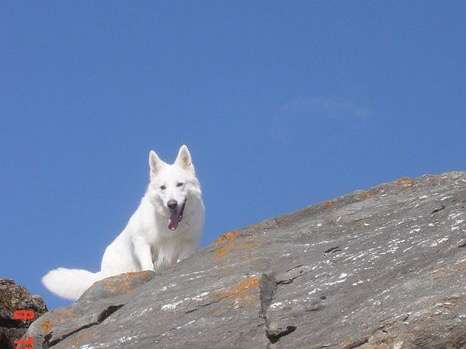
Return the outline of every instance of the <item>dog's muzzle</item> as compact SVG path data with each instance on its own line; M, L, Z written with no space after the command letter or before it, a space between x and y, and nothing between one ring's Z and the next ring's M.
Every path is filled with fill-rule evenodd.
M174 200L169 200L167 204L170 213L169 217L168 228L173 231L176 230L179 224L182 220L185 206L186 204L186 200L180 205Z

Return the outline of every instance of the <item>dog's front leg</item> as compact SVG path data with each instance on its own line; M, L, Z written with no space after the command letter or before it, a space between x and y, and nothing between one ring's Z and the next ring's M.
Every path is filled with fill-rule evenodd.
M143 239L142 238L138 238L133 241L135 255L138 260L139 264L140 264L141 270L149 270L154 271L154 267L152 259L152 254L150 245Z

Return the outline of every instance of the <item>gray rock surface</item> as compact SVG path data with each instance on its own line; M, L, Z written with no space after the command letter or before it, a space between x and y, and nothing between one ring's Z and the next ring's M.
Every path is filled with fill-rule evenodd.
M0 278L0 349L6 349L15 348L15 341L21 338L32 321L16 319L14 315L16 311L29 310L33 311L35 316L39 316L46 312L47 308L42 298L36 295L31 295L25 288L18 285L12 280Z
M393 348L466 348L466 173L457 172L434 176L424 176L414 180L405 178L364 191L358 191L297 212L224 234L210 246L188 259L125 292L99 298L100 293L91 289L88 293L94 295L67 308L48 313L31 325L30 333L41 337L53 349L150 348L306 348L376 349Z

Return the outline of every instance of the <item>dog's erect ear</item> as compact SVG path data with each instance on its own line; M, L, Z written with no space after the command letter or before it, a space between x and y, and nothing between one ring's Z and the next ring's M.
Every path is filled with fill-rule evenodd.
M193 167L191 155L187 146L186 145L182 145L179 150L175 163L176 164L182 168L186 170L190 170L194 171L194 167Z
M157 174L161 169L164 165L164 163L155 152L156 151L151 150L149 153L149 160L150 174L153 175Z

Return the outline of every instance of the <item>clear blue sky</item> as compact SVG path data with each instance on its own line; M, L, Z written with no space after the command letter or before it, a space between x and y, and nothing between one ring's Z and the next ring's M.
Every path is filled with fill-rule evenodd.
M400 177L466 169L466 20L466 1L457 1L219 1L10 1L0 3L0 231L1 237L0 276L11 277L45 298L50 308L65 304L44 290L39 278L52 267L63 266L97 270L104 247L120 232L142 196L148 179L147 158L149 149L155 149L163 159L172 161L181 143L189 144L203 188L207 215L203 246L221 233L355 190Z

